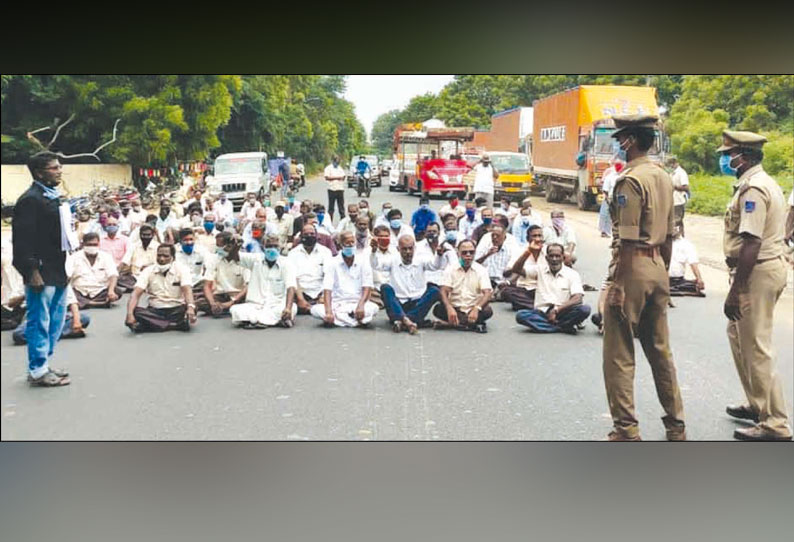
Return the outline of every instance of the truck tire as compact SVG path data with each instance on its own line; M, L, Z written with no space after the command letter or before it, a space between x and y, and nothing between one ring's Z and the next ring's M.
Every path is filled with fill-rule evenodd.
M414 195L415 193L415 191L411 186L408 180L406 178L406 183L407 191L409 195Z
M579 210L587 210L588 208L587 198L588 194L580 190L577 185L576 192L576 198L577 206Z
M557 187L553 186L550 180L546 180L545 185L545 198L547 202L552 203L556 203L558 200L558 191Z
M393 192L395 191L395 187L390 184L389 187L389 192Z

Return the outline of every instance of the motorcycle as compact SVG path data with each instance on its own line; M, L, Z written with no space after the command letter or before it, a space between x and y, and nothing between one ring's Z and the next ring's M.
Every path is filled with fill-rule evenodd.
M369 198L371 193L371 189L370 182L371 175L369 171L367 171L362 174L357 172L356 176L356 189L358 197L362 197L362 193L365 193L367 198Z

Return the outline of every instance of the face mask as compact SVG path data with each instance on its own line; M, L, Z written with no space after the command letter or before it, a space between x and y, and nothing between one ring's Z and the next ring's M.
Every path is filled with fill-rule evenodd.
M220 258L227 258L229 254L225 249L220 247L216 247L215 252Z
M467 217L471 220L474 219L475 215L475 210L473 209L467 209L466 212Z
M141 242L145 250L147 248L151 242L153 238L151 237L147 238L141 238Z
M465 267L465 262L463 258L461 257L459 257L459 261L460 267Z
M182 244L182 250L185 254L190 255L193 253L194 245L190 245Z
M288 202L291 206L294 202L295 201L294 198L290 198L289 197Z
M552 218L552 223L555 228L555 229L562 230L565 224L565 220L564 217L554 217L556 218Z
M168 272L171 268L171 263L167 263L169 264L155 264L154 266L154 270L156 273L167 274Z
M276 208L275 213L278 219L281 219L283 216L285 212L283 208Z
M457 239L457 231L455 230L450 230L446 232L446 241L454 243Z
M454 200L450 201L450 207L453 209L457 207L458 203L458 201L457 200Z
M381 250L385 250L389 247L390 243L390 238L380 238L380 236L377 240L378 245Z
M252 236L254 239L258 239L262 238L264 232L261 230L253 230L252 232Z
M364 229L365 230L358 230L357 228L356 233L356 237L361 238L366 238L368 235L368 230Z
M483 220L483 224L485 225L489 225L491 224L493 219L489 217L484 217Z
M214 222L204 222L203 226L207 234L211 233L215 227L215 226Z
M276 248L266 248L265 251L265 257L267 261L271 262L275 262L277 259L279 254L279 250Z
M396 230L401 228L401 220L399 219L392 219L391 221L390 219L390 224L391 228Z
M129 214L130 210L129 208L123 208L121 211L122 215L126 217Z
M435 242L438 238L438 234L434 233L427 233L425 236L425 237L428 241L429 242Z
M310 250L315 246L316 242L316 237L314 236L305 236L301 238L302 245L303 244L306 249Z
M83 250L87 255L94 256L98 254L99 248L100 247L94 246L85 246Z
M220 232L224 231L225 227L225 225L223 224L218 224L214 227L216 228L218 232Z
M167 218L170 213L170 209L161 209L160 212L160 217L164 219Z
M344 246L341 251L341 252L344 257L353 257L355 254L355 247L345 246Z
M429 204L427 203L422 203L420 206L420 208L424 209L428 209L429 208Z
M318 223L321 224L323 223L325 215L324 213L318 213L317 216Z
M502 207L504 210L508 210L510 206L509 207L509 203L502 203Z
M384 208L383 211L383 216L386 217L389 212L390 212L391 208Z
M119 227L115 225L109 225L104 228L106 232L110 235L115 235L118 231Z
M226 197L225 196L221 196L220 199L221 203L224 203L226 201Z
M723 174L732 176L736 176L738 169L731 166L731 164L734 158L738 158L741 154L732 157L728 154L722 154L719 159L719 163L720 169Z
M120 213L116 211L112 211L110 216L117 219L120 217Z
M271 203L270 200L265 200L264 205L266 207L270 207Z

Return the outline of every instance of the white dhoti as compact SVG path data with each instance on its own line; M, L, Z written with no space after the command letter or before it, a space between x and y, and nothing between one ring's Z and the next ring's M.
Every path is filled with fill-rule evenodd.
M350 313L354 313L358 305L358 301L350 302L332 302L332 308L335 320L335 325L341 327L355 327L360 324L358 320ZM365 315L361 323L366 324L372 321L379 309L377 305L370 301L367 301L364 306L364 311ZM320 319L325 319L325 307L323 303L319 303L311 307L311 315Z
M245 302L241 304L233 305L230 309L231 318L234 324L248 322L252 324L260 324L270 326L276 326L281 320L281 316L286 304L285 300L280 302L262 304ZM297 306L293 303L291 311L293 320L297 312Z

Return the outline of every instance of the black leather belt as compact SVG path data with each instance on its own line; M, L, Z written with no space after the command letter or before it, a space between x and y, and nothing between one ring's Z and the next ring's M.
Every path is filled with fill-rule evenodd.
M727 257L725 260L727 266L732 269L738 266L738 258ZM763 259L756 260L756 264L762 264L767 262L776 260L780 258L780 256L771 258Z

